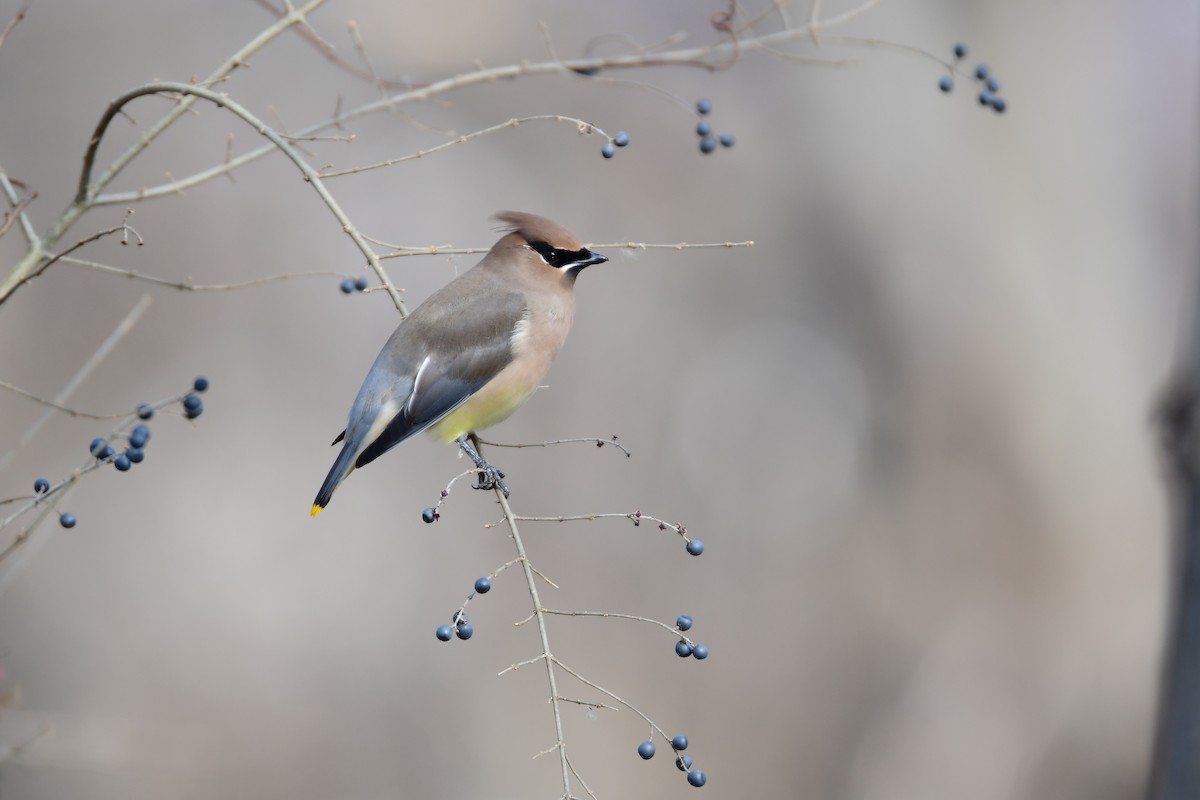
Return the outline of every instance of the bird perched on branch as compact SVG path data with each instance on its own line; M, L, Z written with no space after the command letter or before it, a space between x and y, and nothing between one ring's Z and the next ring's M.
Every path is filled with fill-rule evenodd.
M532 395L566 339L575 312L573 285L582 269L608 259L583 247L573 235L551 220L536 215L509 211L495 215L508 229L478 264L432 295L401 323L383 348L366 377L350 411L348 426L334 441L343 447L316 497L311 512L314 517L328 505L335 490L354 469L365 466L402 441L425 429L444 442L456 441L481 471L480 485L508 492L503 473L486 462L469 442L468 435L506 419Z

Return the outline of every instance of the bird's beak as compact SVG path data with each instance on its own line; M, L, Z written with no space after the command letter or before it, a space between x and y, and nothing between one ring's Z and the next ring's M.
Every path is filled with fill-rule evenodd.
M590 258L578 262L576 266L580 269L588 266L607 262L609 259L600 253L592 252Z

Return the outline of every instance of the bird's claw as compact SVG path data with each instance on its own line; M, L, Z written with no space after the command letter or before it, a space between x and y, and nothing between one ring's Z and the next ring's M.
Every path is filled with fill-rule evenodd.
M505 473L484 462L484 464L479 467L480 471L477 476L477 484L473 487L477 489L488 490L499 489L503 494L506 499L509 497L510 491L504 481Z
M487 462L476 450L471 444L466 436L457 439L459 446L467 456L472 459L479 471L476 484L473 488L488 490L499 489L507 500L510 491L504 481L505 473Z

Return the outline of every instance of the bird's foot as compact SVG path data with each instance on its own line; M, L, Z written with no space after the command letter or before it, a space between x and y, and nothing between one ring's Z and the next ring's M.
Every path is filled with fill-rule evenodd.
M510 491L504 481L505 474L501 471L489 465L485 462L480 468L481 472L477 475L477 482L473 488L487 490L499 489L504 495L506 499L510 496Z
M487 462L476 450L468 440L465 435L457 440L460 447L473 462L479 471L474 488L486 490L499 489L507 500L511 492L504 481L505 473Z

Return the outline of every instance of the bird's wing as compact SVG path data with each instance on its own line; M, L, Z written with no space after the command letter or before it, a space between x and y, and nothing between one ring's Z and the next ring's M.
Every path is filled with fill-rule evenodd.
M414 327L422 331L440 331L442 335L412 342L415 350L426 354L416 370L411 393L377 437L365 447L356 460L355 467L361 468L404 440L432 425L463 403L505 368L514 359L513 338L518 322L525 317L527 310L523 297L514 291L491 294L439 309L440 320L425 320L426 324ZM444 336L446 329L453 329L453 336Z

